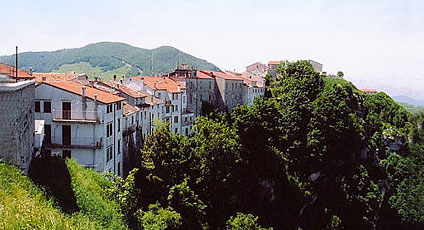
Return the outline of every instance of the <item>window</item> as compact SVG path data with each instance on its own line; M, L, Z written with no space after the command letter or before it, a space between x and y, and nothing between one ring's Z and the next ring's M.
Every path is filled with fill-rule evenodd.
M109 146L107 149L107 162L108 162L112 159L113 155L113 151L112 146Z
M113 110L113 104L109 104L108 106L107 104L107 113L111 113Z
M209 98L209 102L211 102L211 95L209 95L208 98Z
M166 113L169 113L170 112L169 107L170 106L166 106Z
M134 116L132 116L131 119L131 125L135 124L134 123Z
M175 111L178 111L178 105L175 105Z
M121 140L118 140L117 143L117 147L118 149L117 148L118 156L121 152Z
M178 123L178 116L175 116L174 119L174 123Z
M40 101L35 101L35 112L38 112L39 114L40 110Z
M211 82L209 82L209 89L211 89Z
M51 102L49 101L45 101L44 104L44 113L51 113Z
M185 128L185 135L188 135L188 128Z
M178 128L175 128L175 133L178 133Z
M119 110L121 109L121 102L119 102L115 105L118 105L116 106L118 111Z
M159 98L161 98L161 93L158 93L157 96Z
M107 124L107 137L108 137L112 136L113 128L112 123L108 123L110 124Z
M117 131L120 132L121 128L121 121L119 117L117 120L117 124L118 128L117 126Z
M118 162L117 168L118 170L118 176L121 176L121 170L120 167L121 169L121 164L120 163L122 162Z
M63 150L62 152L63 156L62 154L63 158L71 158L71 150Z

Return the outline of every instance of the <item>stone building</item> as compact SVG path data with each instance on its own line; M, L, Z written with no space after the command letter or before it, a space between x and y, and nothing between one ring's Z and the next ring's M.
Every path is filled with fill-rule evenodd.
M0 79L4 80L0 82L0 152L0 158L17 166L27 172L30 163L33 155L34 149L34 88L35 86L34 81L25 80L16 82L6 81L5 79L8 78L5 74L0 74Z

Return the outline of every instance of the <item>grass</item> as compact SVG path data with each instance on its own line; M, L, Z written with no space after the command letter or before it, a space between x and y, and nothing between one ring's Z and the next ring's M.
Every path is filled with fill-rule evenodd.
M103 72L100 67L93 67L87 62L78 62L80 63L72 64L66 64L62 65L59 69L54 70L51 72L66 73L74 72L79 73L83 73L87 74L90 78L90 79L94 79L94 77L99 76L104 80L111 80L113 79L113 75L117 75L118 79L123 75L127 76L128 72L132 69L129 66L125 65L116 69L109 71Z
M46 198L42 189L33 184L31 180L20 170L13 166L0 161L0 229L87 229L95 229L94 224L89 221L89 219L81 215L77 215L69 216L61 212L59 208L55 207L53 200Z
M84 169L73 160L68 159L66 162L70 173L72 186L81 214L87 217L92 221L96 223L100 229L128 229L122 219L123 216L120 210L119 204L113 200L107 198L106 190L112 186L112 182L102 175L95 171L90 169Z

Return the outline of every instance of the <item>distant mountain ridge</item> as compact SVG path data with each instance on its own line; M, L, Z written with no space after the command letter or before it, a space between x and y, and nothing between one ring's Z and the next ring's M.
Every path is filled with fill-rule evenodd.
M25 52L19 54L19 67L26 70L32 67L35 72L69 72L74 71L78 73L85 73L92 77L99 75L108 78L115 74L119 76L124 75L128 76L135 75L147 75L171 72L175 68L177 64L185 64L194 66L198 69L213 70L220 70L217 66L204 60L183 52L171 46L163 46L153 49L145 49L132 46L124 43L112 42L100 42L87 45L80 48L65 49L48 52ZM11 64L15 63L15 55L9 55L7 56L0 56L0 62Z
M405 103L417 106L424 106L424 101L415 99L414 98L403 95L398 95L400 96L394 96L393 99L397 102Z

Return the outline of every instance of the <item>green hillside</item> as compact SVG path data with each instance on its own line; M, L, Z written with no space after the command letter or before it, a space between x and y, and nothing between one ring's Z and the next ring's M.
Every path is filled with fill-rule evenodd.
M123 74L127 76L136 75L147 75L162 73L167 73L172 71L178 63L182 63L195 66L199 69L214 70L219 70L216 66L202 59L197 58L170 46L162 46L158 48L149 50L128 45L128 44L112 42L101 42L87 45L81 48L66 49L49 52L26 52L19 54L19 64L20 68L28 70L31 66L35 72L67 72L74 71L80 73L86 73L91 77L98 75L109 78L115 74L119 76ZM15 58L13 54L9 56L0 56L0 62L11 64L15 64Z
M0 229L122 229L128 229L122 218L119 204L107 195L107 191L112 188L113 184L108 178L92 170L83 168L72 160L65 161L60 158L51 157L34 159L30 166L29 176L24 175L22 171L11 165L0 161Z
M54 204L53 199L47 199L41 189L33 184L29 178L22 173L22 171L13 166L0 162L0 229L95 229L94 225L87 218L82 215L69 216L64 214Z
M398 102L398 104L399 104L403 107L409 112L414 114L417 113L424 113L424 106L418 106L406 103Z

